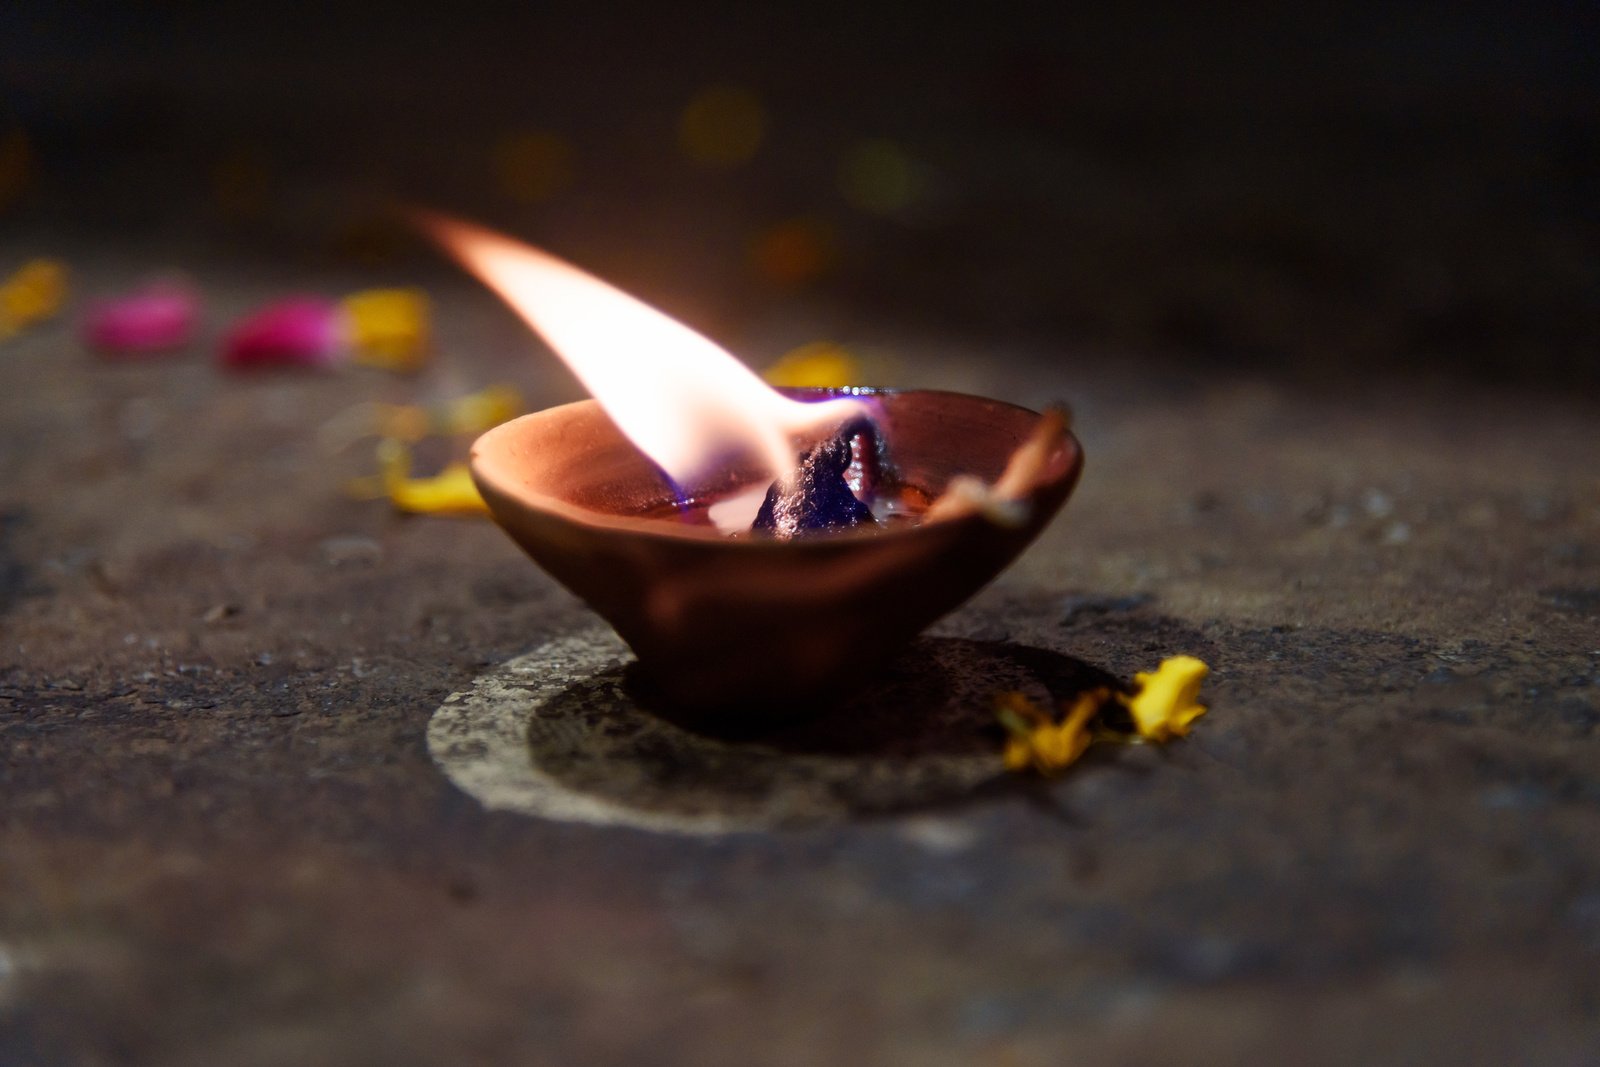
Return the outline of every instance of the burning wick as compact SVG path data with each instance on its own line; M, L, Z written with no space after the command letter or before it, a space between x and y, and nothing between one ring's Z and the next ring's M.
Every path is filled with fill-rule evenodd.
M801 457L797 476L788 483L777 481L769 488L751 529L785 539L801 534L879 525L871 509L857 494L856 488L870 489L870 485L853 487L846 478L862 454L878 455L878 437L870 421L863 418L849 423L831 438L815 446Z

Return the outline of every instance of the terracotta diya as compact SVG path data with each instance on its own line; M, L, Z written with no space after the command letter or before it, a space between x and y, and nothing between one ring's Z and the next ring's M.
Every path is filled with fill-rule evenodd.
M495 519L531 558L607 620L637 655L639 676L652 696L682 711L740 716L820 701L867 677L925 627L988 583L1033 540L1065 502L1081 471L1082 451L1061 417L975 396L929 390L773 390L732 357L689 329L554 257L464 223L429 217L427 227L460 261L495 289L556 349L596 398L527 415L488 431L472 448L472 473ZM849 482L883 520L847 529L779 537L749 528L762 497L791 490L800 460L843 447L839 426L864 419L872 429L851 441Z

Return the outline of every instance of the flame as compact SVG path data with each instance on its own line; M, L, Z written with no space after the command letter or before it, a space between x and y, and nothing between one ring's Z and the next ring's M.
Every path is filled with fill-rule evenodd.
M726 350L651 306L548 253L472 224L424 213L420 223L463 266L501 296L554 350L607 412L623 434L680 486L687 486L716 463L735 455L758 461L774 478L789 479L796 467L795 437L859 414L863 405L851 398L806 404L780 395Z

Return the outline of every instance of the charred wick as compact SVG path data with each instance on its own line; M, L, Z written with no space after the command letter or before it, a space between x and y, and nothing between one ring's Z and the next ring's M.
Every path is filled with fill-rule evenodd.
M887 464L883 444L870 420L859 417L845 424L835 435L802 454L793 484L786 490L781 480L771 484L751 530L783 539L809 534L879 525L868 505L858 495L869 497Z

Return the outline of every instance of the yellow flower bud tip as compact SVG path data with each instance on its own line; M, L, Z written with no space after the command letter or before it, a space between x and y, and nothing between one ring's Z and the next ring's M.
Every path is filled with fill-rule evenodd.
M341 303L345 318L348 343L357 363L400 371L416 370L425 361L430 337L430 306L426 295L418 289L374 289L361 291L346 297Z
M0 336L8 336L55 316L65 302L67 293L67 270L61 262L49 259L37 259L27 263L0 284Z
M1120 698L1128 710L1141 737L1156 741L1164 741L1187 734L1194 721L1206 712L1206 707L1198 702L1201 683L1209 673L1209 666L1193 656L1182 655L1168 658L1153 672L1141 672L1135 675L1136 692Z
M830 342L814 342L796 348L787 353L766 370L763 375L769 384L782 387L807 388L837 388L860 383L861 371L858 360L844 347Z

